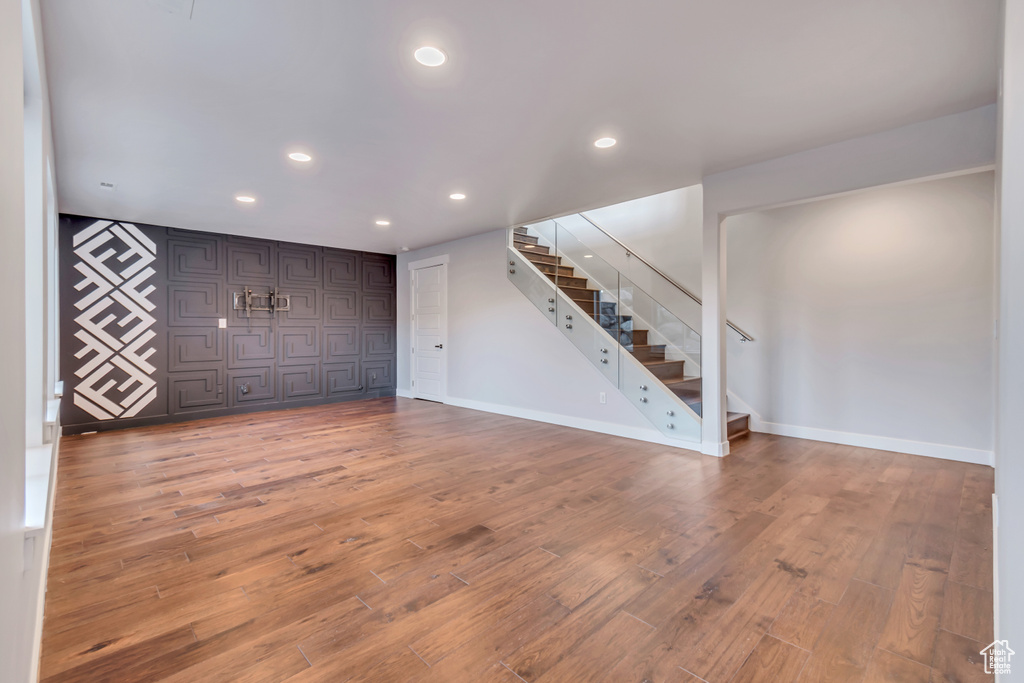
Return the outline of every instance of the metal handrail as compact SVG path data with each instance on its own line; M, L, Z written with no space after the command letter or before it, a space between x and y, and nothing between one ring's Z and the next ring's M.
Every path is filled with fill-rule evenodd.
M632 251L629 247L595 223L595 222L582 213L577 214L627 252L627 256L635 257L665 280L675 287L698 304L702 306L702 302L700 298L686 288L664 273L641 256ZM741 341L754 341L754 338L733 323L727 320L726 325L741 336Z

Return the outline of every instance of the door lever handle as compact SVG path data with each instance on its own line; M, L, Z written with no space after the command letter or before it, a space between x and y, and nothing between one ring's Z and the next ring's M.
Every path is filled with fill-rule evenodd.
M435 347L433 348L443 349L443 344L437 344L433 346Z

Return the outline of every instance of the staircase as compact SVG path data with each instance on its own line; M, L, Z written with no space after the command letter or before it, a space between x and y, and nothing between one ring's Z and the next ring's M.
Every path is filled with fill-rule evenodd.
M635 325L633 316L620 314L618 302L603 299L601 290L590 287L588 278L576 274L576 267L564 263L561 255L551 253L551 248L540 244L540 238L525 227L515 227L512 236L512 246L519 255L527 260L614 339L659 382L693 411L699 417L701 413L701 377L686 374L686 361L667 359L665 344L651 344L650 331ZM749 414L729 412L727 416L729 441L749 434Z

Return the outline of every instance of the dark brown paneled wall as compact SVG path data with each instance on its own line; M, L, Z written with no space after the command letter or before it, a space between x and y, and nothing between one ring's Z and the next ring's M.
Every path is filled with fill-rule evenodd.
M396 352L395 256L69 216L61 216L61 374L66 386L61 419L66 433L161 423L250 411L394 395ZM257 295L275 289L291 298L289 311L243 313L232 306L233 294L247 287Z

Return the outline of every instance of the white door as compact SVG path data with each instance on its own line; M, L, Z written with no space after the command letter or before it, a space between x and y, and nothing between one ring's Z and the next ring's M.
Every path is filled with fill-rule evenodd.
M446 334L446 264L415 269L412 274L412 316L412 395L416 398L442 402L445 396L446 358L445 338Z

